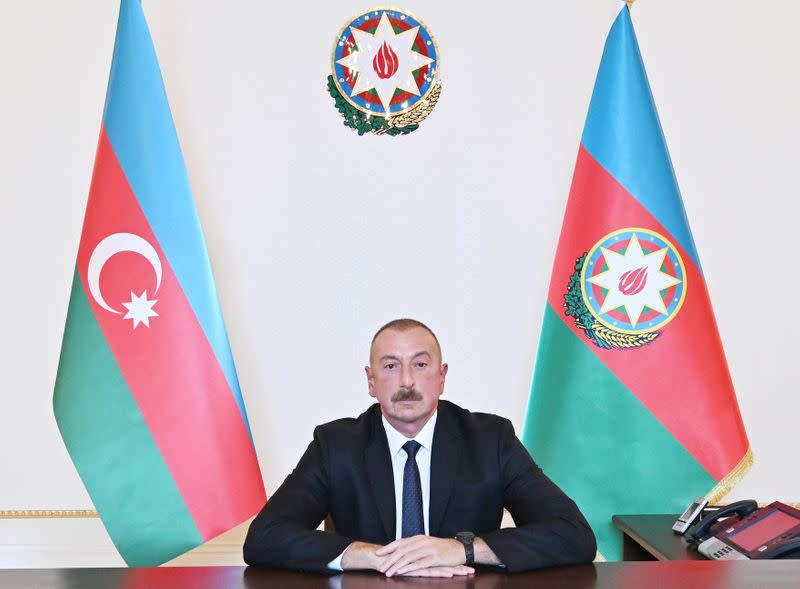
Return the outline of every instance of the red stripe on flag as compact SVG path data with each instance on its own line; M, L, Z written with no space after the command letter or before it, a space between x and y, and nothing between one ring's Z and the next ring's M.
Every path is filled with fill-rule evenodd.
M208 539L252 516L265 502L264 488L252 443L224 374L191 307L125 177L104 129L102 129L78 257L78 270L90 303L114 356L180 492L204 539ZM102 307L89 290L88 265L94 249L104 238L117 233L131 233L144 239L156 250L163 269L161 285L157 292L155 268L141 255L128 252L113 255L105 264L100 275L100 291L108 306L121 312L116 314ZM139 296L146 289L149 300L156 299L153 309L159 316L149 317L149 327L124 318L127 310L122 303L129 302L132 292Z
M736 466L749 446L704 279L690 258L674 237L581 146L579 152L556 255L548 297L550 303L569 327L632 392L716 480L720 480ZM678 249L686 267L687 293L683 306L655 342L633 350L608 350L596 347L564 312L564 296L577 259L609 233L627 227L642 227L665 235Z

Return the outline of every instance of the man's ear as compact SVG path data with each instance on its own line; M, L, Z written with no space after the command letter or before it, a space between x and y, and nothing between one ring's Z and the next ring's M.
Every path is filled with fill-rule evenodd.
M448 373L448 364L446 363L442 363L440 370L441 386L444 387L447 371Z
M365 366L365 372L367 377L368 387L369 393L371 397L376 397L373 374L370 366Z

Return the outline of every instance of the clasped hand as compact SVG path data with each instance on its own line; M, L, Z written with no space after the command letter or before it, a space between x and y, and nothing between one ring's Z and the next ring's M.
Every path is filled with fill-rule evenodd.
M441 538L423 535L418 535L411 537L399 539L375 550L374 554L378 559L375 568L389 577L396 575L439 577L448 577L473 574L474 569L465 565L465 552L463 544L452 538Z

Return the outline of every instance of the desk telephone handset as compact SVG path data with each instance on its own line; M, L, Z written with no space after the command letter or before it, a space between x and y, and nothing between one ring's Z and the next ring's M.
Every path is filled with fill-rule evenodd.
M723 560L772 559L777 558L800 558L800 510L779 502L775 502L759 510L756 501L746 500L723 507L691 526L685 534L685 538L689 543L697 545L697 550L710 559Z

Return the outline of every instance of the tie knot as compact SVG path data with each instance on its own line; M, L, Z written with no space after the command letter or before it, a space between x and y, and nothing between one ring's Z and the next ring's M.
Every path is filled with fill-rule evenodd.
M402 447L407 454L410 458L415 458L416 454L421 447L421 444L414 440L408 440Z

